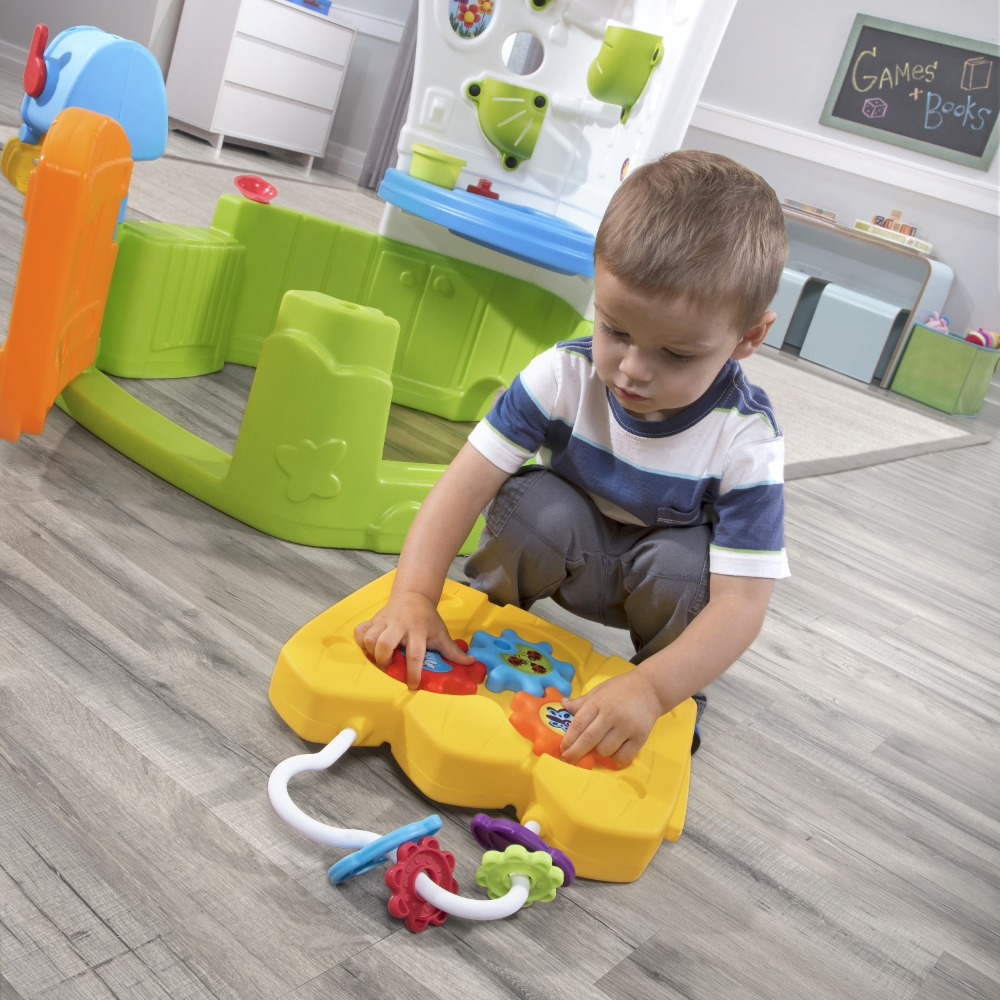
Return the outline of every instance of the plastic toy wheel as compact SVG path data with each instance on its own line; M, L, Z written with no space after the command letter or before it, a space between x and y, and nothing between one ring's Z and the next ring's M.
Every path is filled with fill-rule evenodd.
M544 851L530 852L518 844L511 844L504 852L488 851L484 854L481 865L476 872L476 883L486 888L491 898L499 898L511 890L510 876L515 873L524 875L531 882L531 889L524 907L530 906L533 901L549 902L555 898L557 888L564 884L563 870L554 864L551 855Z
M412 842L413 838L437 832L442 825L439 815L433 814L423 820L402 827L376 840L357 851L344 857L329 869L328 876L331 882L336 885L351 877L369 871L389 860L388 853L408 842Z
M397 863L386 872L385 881L392 894L388 902L388 910L392 916L403 919L407 928L413 932L424 931L428 925L440 926L447 918L447 913L422 899L415 891L415 881L422 871L436 884L456 895L460 889L453 875L455 859L451 853L441 849L435 837L422 837L418 843L408 842L399 847Z
M562 851L551 847L537 834L527 827L512 820L501 817L493 818L484 813L477 813L470 823L470 829L478 844L486 850L501 852L513 844L518 844L530 852L544 851L551 856L554 864L562 870L564 875L564 885L569 886L575 879L575 867L572 862Z

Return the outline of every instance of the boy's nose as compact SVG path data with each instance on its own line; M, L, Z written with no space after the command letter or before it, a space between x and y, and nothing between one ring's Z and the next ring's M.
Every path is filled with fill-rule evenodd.
M650 374L647 366L643 363L638 351L633 347L629 347L619 366L619 371L633 382L645 382L650 380Z

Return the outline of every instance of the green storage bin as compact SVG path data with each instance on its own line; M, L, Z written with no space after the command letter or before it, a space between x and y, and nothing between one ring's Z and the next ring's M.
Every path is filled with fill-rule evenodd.
M220 370L225 362L246 252L242 244L224 233L198 227L129 220L120 226L117 237L119 248L105 309L96 366L109 374L129 378L169 378L203 374Z
M919 325L914 326L891 386L893 391L954 415L976 416L1000 361L1000 352L973 344Z

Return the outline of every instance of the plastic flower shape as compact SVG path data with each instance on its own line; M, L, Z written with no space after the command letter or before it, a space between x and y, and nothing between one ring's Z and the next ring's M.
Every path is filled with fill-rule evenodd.
M481 13L485 16L487 16L491 14L493 10L493 0L485 0L479 5Z
M543 697L535 697L523 691L516 694L512 700L510 722L521 735L532 741L534 753L538 756L547 754L561 759L561 743L572 720L572 714L562 707L562 696L557 689L550 687L545 690ZM612 770L617 770L622 766L607 758L601 757L590 751L576 762L576 766L590 770L597 763Z
M391 891L388 907L390 915L405 920L405 926L412 932L424 931L429 924L439 926L445 922L447 914L418 896L415 889L415 881L420 872L425 872L434 883L453 893L459 893L459 886L453 875L455 859L451 853L441 849L436 837L422 837L417 843L410 841L400 846L397 855L397 863L387 870L384 881Z
M475 694L478 686L486 679L486 666L478 661L468 665L458 664L446 659L436 651L428 650L425 654L421 677L418 689L438 693L460 695L468 695ZM406 659L404 646L400 646L394 651L390 664L385 671L387 675L401 682L406 683ZM468 651L468 646L463 640L457 640L457 645L464 651ZM367 657L374 663L374 658L366 652Z
M486 888L489 896L494 899L505 895L511 888L510 875L521 874L530 880L531 887L524 908L536 901L547 902L555 899L557 888L564 884L564 872L553 864L552 857L544 851L530 852L520 845L514 844L509 846L502 852L492 850L485 853L476 874L477 883Z
M531 643L521 637L513 629L504 629L499 638L479 630L473 636L470 653L487 666L486 689L495 692L506 690L527 692L537 697L542 695L547 687L556 687L562 695L569 696L575 669L570 663L556 659L552 654L552 646L547 642Z

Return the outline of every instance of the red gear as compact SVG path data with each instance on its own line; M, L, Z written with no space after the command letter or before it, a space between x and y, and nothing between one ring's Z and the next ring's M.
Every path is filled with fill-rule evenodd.
M398 848L396 864L389 868L385 875L385 884L391 889L391 896L388 902L388 911L392 916L403 919L408 930L415 932L424 931L429 924L439 926L445 922L448 914L420 898L413 885L420 872L425 872L432 881L448 891L457 894L460 888L453 875L455 860L454 855L441 849L435 837L427 836L416 842L406 842Z
M440 672L422 669L418 690L424 690L436 693L463 695L475 694L479 685L485 681L487 672L485 665L478 661L467 665L457 664L438 653L441 659L452 668L447 672ZM406 660L405 655L398 646L394 651L390 665L384 670L387 675L400 682L406 683ZM468 650L468 644L461 639L455 642L464 652ZM369 660L374 663L374 658L366 652Z

